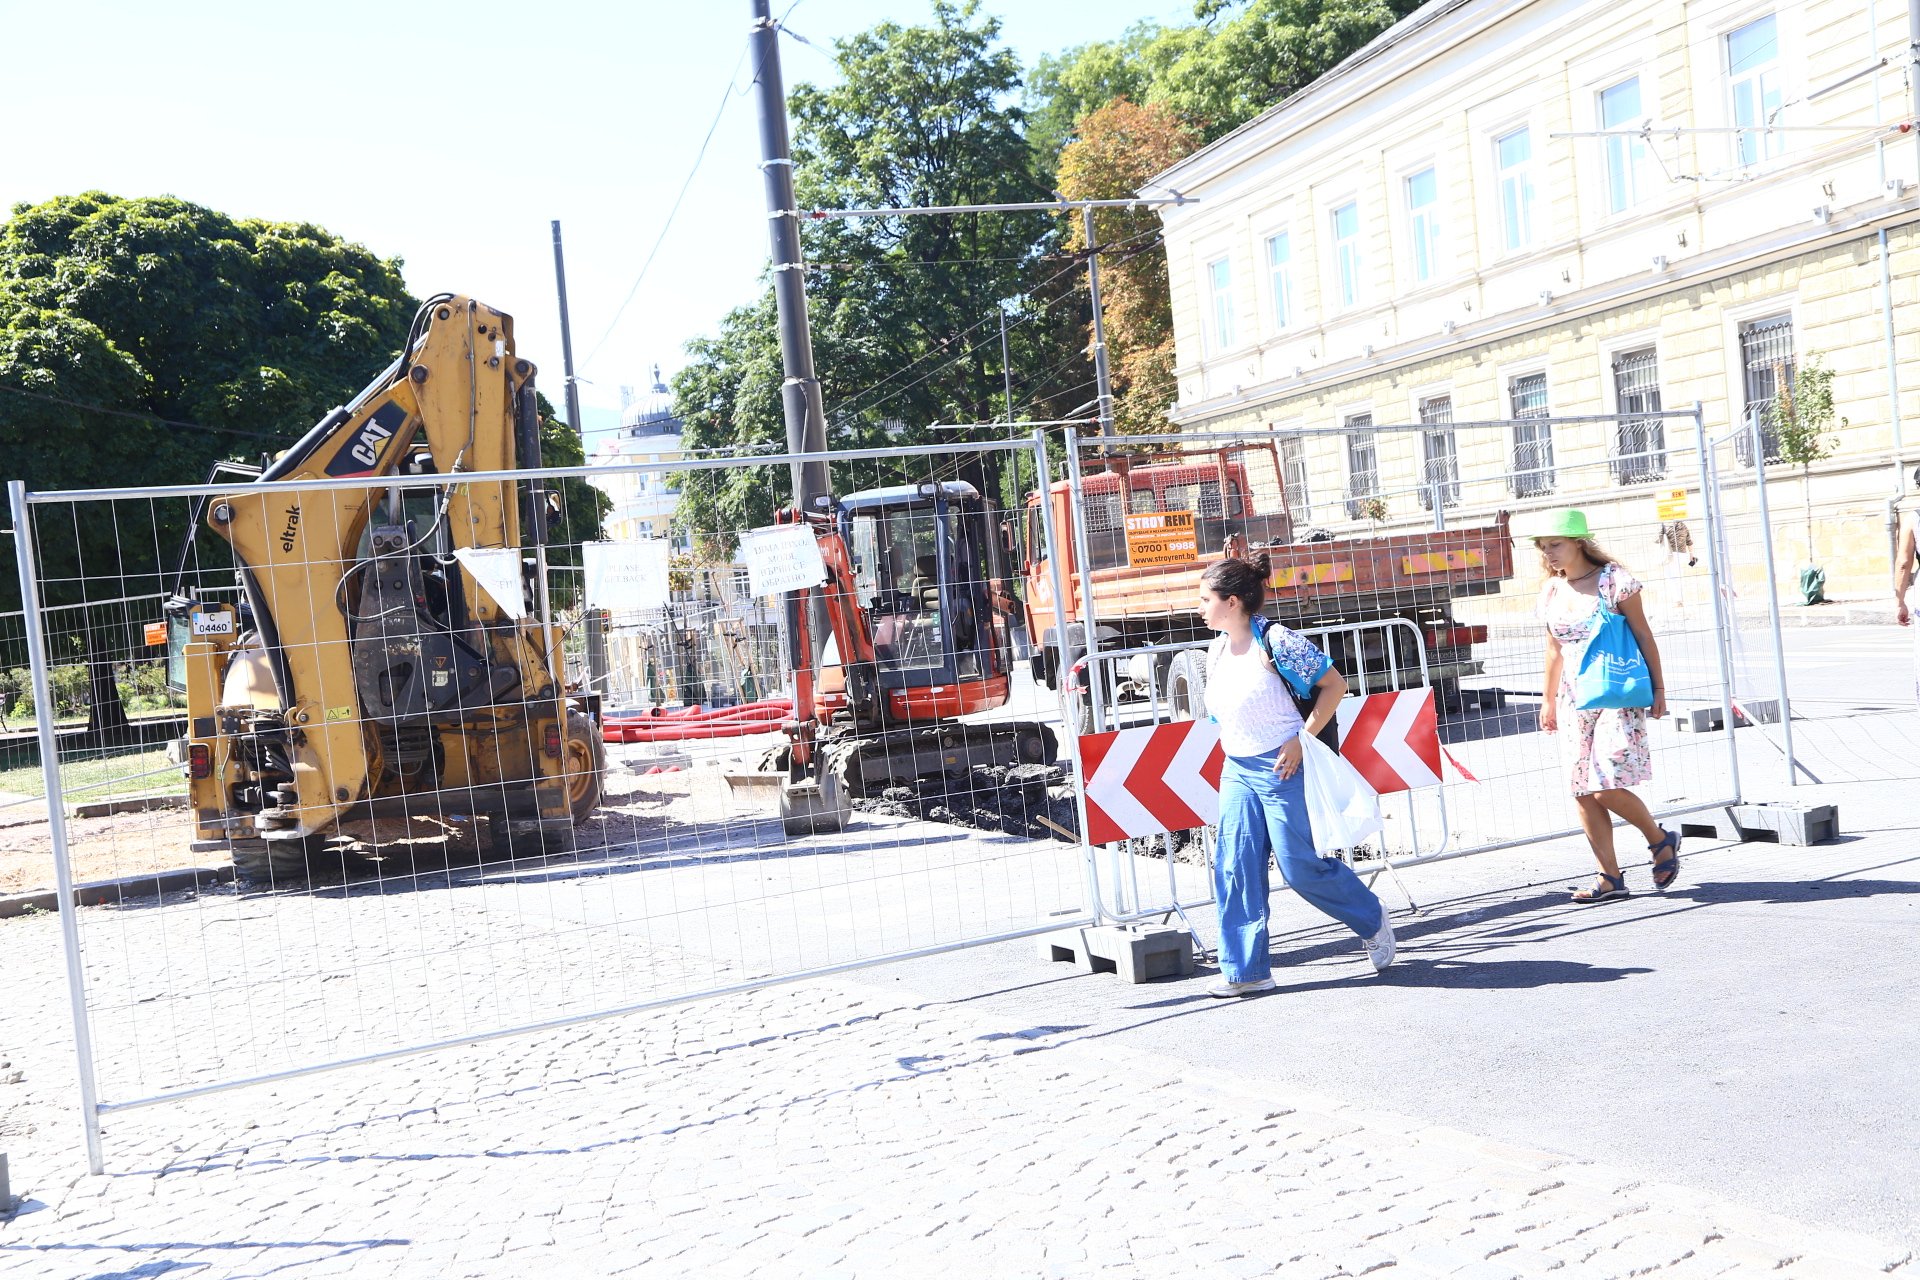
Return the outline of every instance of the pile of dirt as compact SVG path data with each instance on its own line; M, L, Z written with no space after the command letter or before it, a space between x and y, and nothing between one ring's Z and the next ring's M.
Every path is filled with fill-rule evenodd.
M891 786L877 796L854 800L855 810L933 821L1028 838L1048 838L1065 841L1077 839L1078 821L1071 776L1060 767L1034 764L975 767L961 775L924 778L913 787Z

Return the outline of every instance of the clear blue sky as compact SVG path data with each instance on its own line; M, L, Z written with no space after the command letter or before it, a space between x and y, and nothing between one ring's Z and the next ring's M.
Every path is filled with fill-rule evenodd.
M17 107L0 152L0 208L95 188L127 196L171 194L236 215L316 222L383 255L403 256L411 290L468 292L515 315L520 349L542 367L541 383L557 404L563 387L549 220L564 223L574 341L591 426L617 404L620 384L644 385L650 364L679 368L683 343L753 296L768 254L750 68L740 63L750 16L749 0L594 0L535 5L338 1L321 6L205 0L174 6L116 0L0 0L9 100ZM1112 37L1138 18L1191 22L1191 0L987 0L1023 65L1083 41ZM800 0L787 25L820 48L885 19L911 24L931 12L925 0ZM602 341L656 239L725 94L727 106L671 230L618 326ZM827 55L786 38L781 49L788 84L834 77Z

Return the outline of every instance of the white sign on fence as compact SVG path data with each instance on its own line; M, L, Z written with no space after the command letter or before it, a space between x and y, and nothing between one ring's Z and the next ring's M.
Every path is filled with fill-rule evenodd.
M474 548L461 547L453 549L455 558L504 612L516 620L525 617L527 611L522 585L520 552L510 548Z
M748 567L751 593L757 597L815 586L827 581L826 568L812 530L806 525L783 525L746 531L741 538L740 555Z
M651 538L629 541L605 542L585 542L583 546L586 605L618 612L665 608L669 602L669 568L670 544L666 539Z

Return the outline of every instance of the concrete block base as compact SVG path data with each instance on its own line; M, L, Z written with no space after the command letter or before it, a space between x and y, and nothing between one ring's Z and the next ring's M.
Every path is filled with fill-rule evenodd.
M1731 806L1687 815L1680 822L1681 835L1742 842L1769 842L1800 846L1807 846L1833 840L1839 835L1837 805L1805 805L1789 802Z
M1135 924L1086 927L1059 931L1039 938L1038 955L1046 962L1071 962L1087 972L1112 972L1128 983L1137 984L1158 978L1193 975L1195 968L1193 937L1186 929L1168 926Z
M1701 733L1719 731L1723 722L1722 708L1716 706L1709 706L1674 713L1670 719L1678 731ZM1772 724L1779 722L1779 703L1777 699L1745 699L1734 712L1735 728L1754 723Z

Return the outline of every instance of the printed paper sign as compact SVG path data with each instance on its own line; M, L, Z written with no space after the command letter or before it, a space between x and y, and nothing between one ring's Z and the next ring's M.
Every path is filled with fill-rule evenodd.
M618 612L665 608L670 598L669 575L670 543L663 538L613 542L588 542L583 544L586 602L589 607Z
M517 550L506 548L455 548L454 557L505 613L517 620L526 616L526 603L522 587L521 558Z
M740 555L748 567L751 594L758 597L815 586L827 581L826 568L812 530L805 525L784 525L747 531L741 538Z
M1656 499L1656 516L1661 521L1683 520L1688 518L1687 492L1683 487L1661 492Z
M1135 567L1192 562L1198 557L1194 514L1188 510L1127 514L1125 521L1129 565Z

